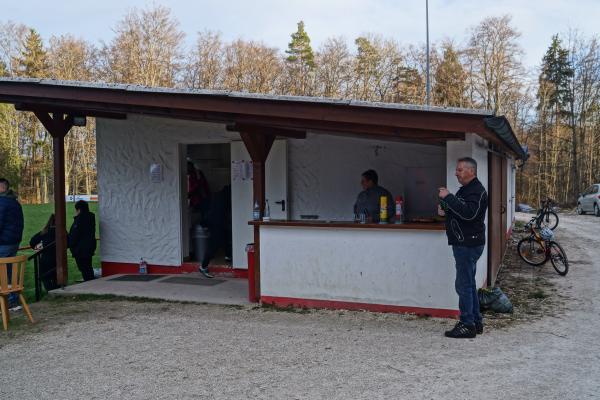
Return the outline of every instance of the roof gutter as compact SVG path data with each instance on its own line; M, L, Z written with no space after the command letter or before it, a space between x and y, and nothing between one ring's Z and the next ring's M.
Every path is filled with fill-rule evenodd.
M493 131L517 156L517 158L524 162L530 157L526 150L521 147L506 117L505 116L493 117L485 117L484 120L486 127Z

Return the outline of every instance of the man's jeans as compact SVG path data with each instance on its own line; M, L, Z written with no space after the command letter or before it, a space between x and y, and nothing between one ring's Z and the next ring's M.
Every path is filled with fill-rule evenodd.
M478 260L482 254L484 246L469 247L463 246L452 246L453 253L456 264L456 273L455 288L459 298L460 321L467 325L472 325L482 321L475 278L476 272L476 265Z
M0 245L0 258L7 257L12 257L16 256L19 247L19 243L14 245ZM9 303L9 307L17 306L17 300L18 296L12 292L8 298ZM11 280L12 272L12 268L8 267L7 272L9 281Z

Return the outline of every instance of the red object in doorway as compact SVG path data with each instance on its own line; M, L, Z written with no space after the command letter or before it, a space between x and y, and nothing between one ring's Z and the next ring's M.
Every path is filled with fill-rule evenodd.
M255 284L255 278L254 271L255 265L254 258L255 254L254 249L254 244L246 244L246 250L248 261L248 297L250 302L258 302L259 300L256 295Z

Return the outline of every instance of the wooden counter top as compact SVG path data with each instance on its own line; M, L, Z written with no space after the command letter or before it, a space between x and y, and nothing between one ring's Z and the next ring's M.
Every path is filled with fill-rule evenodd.
M258 226L272 226L295 227L339 228L370 229L384 229L407 230L419 230L442 231L446 230L443 222L408 222L401 224L384 224L370 223L362 224L349 221L331 221L331 222L319 220L315 221L305 220L272 220L268 222L260 221L252 221L248 222L249 225Z

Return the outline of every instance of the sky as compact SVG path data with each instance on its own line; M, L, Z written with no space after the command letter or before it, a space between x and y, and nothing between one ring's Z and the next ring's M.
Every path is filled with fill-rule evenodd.
M146 8L154 4L169 7L186 35L186 44L194 43L197 32L208 30L221 32L224 39L228 41L240 38L260 41L284 51L299 20L303 20L315 50L328 38L341 35L351 44L356 37L366 33L371 33L398 40L403 45L421 45L425 43L425 0L156 0L152 1L144 0L0 0L0 22L12 21L22 23L39 31L46 40L51 36L69 33L97 44L101 41L109 42L114 35L112 28L132 8ZM599 35L600 0L429 0L430 41L434 42L449 38L456 43L465 43L470 29L486 17L510 14L513 18L513 25L521 34L519 42L525 51L523 62L529 69L539 65L553 34L566 34L571 29L576 29L586 36Z

